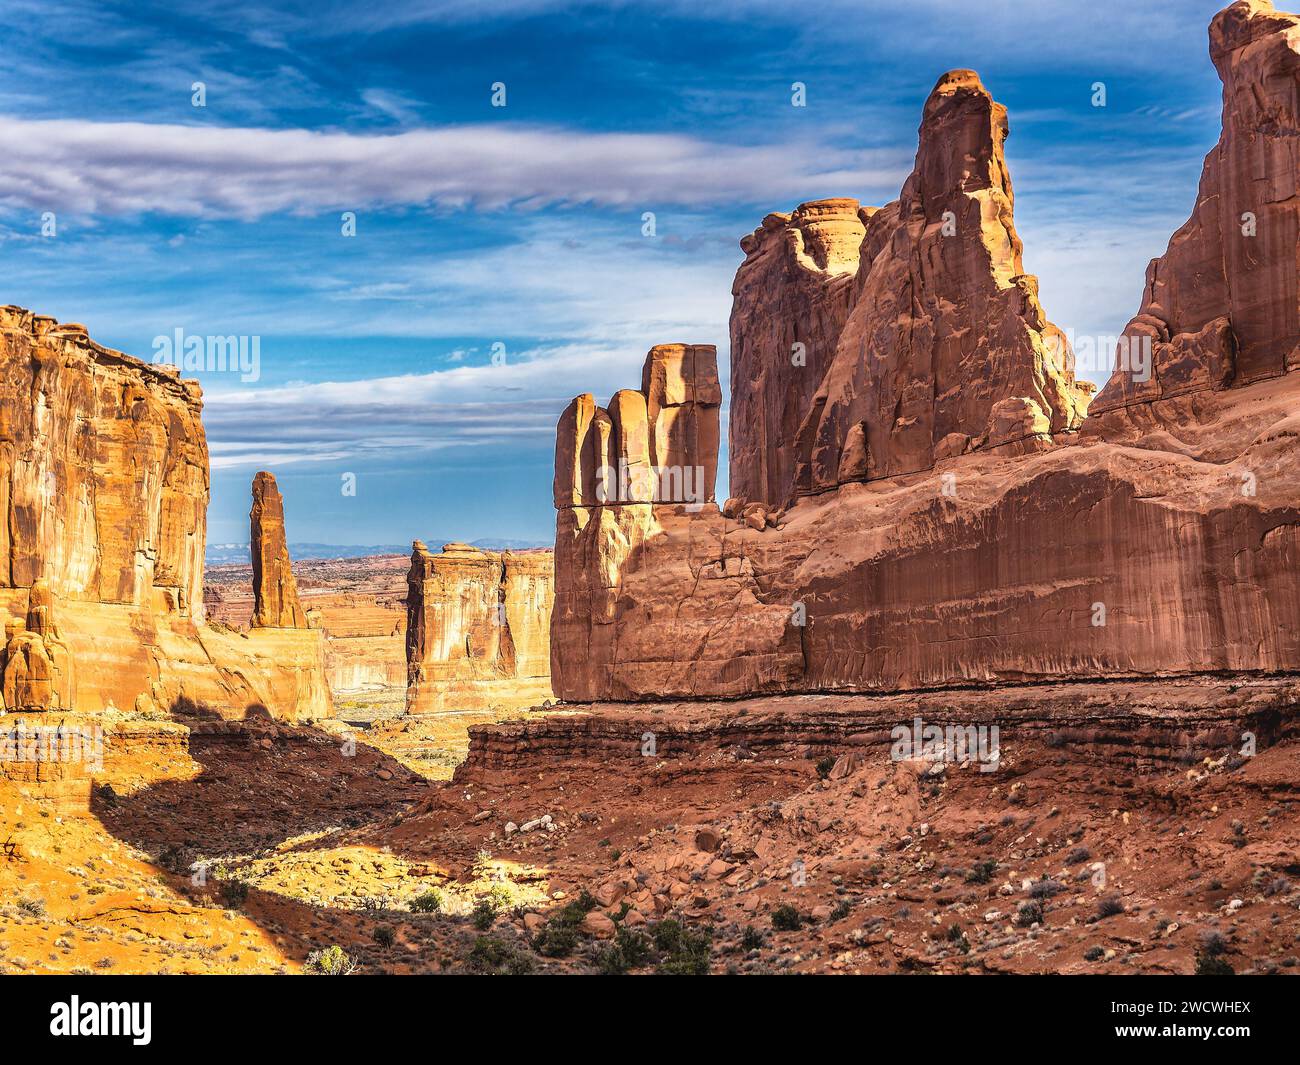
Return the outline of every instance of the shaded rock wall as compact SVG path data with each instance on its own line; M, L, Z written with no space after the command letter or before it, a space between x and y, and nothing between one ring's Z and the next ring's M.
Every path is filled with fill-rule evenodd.
M421 713L529 705L550 698L550 617L553 600L553 561L551 551L488 552L462 544L449 544L437 555L418 540L413 545L407 597L407 713Z
M1062 447L1029 457L981 453L949 459L921 477L846 486L800 503L762 531L712 512L695 515L662 505L629 542L616 508L597 508L603 533L582 543L578 582L558 586L553 680L560 695L575 700L730 696L777 691L878 691L1106 675L1171 674L1225 669L1273 671L1300 667L1300 582L1295 562L1300 545L1300 472L1296 462L1298 389L1288 379L1262 384L1179 429L1184 454L1163 450L1165 428L1125 445L1110 442ZM560 610L569 601L594 603L575 619ZM1254 495L1243 495L1243 470L1255 477ZM566 633L582 634L587 617L592 638L585 645ZM562 514L559 544L570 527Z
M759 228L740 242L746 256L734 279L730 334L731 381L746 381L746 388L734 389L730 411L730 493L736 497L777 504L793 495L796 453L792 445L813 398L831 362L843 327L853 306L863 238L874 208L863 208L853 199L831 199L802 204L791 214L770 213Z
M892 730L901 725L912 731L917 717L927 726L996 727L999 756L1014 761L1027 744L1067 745L1073 759L1143 772L1184 766L1241 748L1243 732L1250 731L1261 749L1296 734L1300 692L1293 678L1229 678L1176 681L1033 685L978 691L871 696L845 695L774 695L716 703L604 704L471 728L469 756L456 771L455 780L468 782L484 772L506 769L543 772L578 758L625 765L630 773L661 758L807 759L829 754L884 761L896 739ZM647 732L655 738L655 757L644 756ZM974 744L965 749L975 761Z

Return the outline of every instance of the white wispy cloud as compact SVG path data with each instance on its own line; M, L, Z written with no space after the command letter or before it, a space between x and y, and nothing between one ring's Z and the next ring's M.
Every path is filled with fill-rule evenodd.
M314 214L335 210L424 206L535 209L562 204L591 204L612 207L796 200L811 187L862 187L896 175L903 161L899 151L856 152L811 144L749 146L718 143L683 135L634 133L592 133L567 129L483 124L413 130L389 135L72 120L30 120L0 116L0 142L6 145L0 176L0 205L31 210L61 210L92 214L155 214L252 220L274 213Z
M251 466L274 458L279 465L404 452L411 454L467 445L549 448L559 413L573 395L593 390L602 404L618 388L638 385L643 350L572 345L561 348L520 352L499 365L459 366L423 374L403 374L357 381L329 381L262 388L246 384L207 394L204 418L212 444L212 466L217 469Z

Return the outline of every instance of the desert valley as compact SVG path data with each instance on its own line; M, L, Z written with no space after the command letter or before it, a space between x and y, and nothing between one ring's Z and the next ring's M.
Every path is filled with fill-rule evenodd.
M208 561L211 460L201 388L178 371L100 345L86 327L12 305L0 309L0 602L7 620L0 658L0 971L11 974L1300 974L1300 19L1261 0L1236 0L1209 24L1209 54L1224 88L1219 141L1207 154L1190 216L1131 289L1132 316L1104 388L1077 376L1074 355L1025 269L1004 142L1015 121L973 69L944 72L923 102L912 169L891 203L816 198L754 220L733 282L728 377L712 344L647 335L642 374L606 400L585 392L555 414L554 547L508 548L428 541L430 529L391 528L410 553L293 558L295 500L274 468L249 477L248 561Z

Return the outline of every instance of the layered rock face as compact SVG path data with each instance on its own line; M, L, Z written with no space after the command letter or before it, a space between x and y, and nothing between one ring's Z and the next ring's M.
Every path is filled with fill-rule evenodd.
M754 390L766 377L733 376L732 388L750 415L733 423L732 484L757 484L761 502L730 500L722 512L661 505L569 507L559 510L552 674L557 693L572 701L731 697L767 692L884 691L1019 682L1300 668L1300 419L1300 374L1146 404L1141 415L1083 417L1089 391L1074 382L1064 341L1046 319L1021 266L1002 145L1006 118L970 71L943 77L926 105L916 165L899 201L867 216L853 302L825 375L803 420L792 507L781 507L782 481L736 466L779 448L788 413ZM1261 5L1238 4L1217 19L1211 37L1239 79L1231 93L1260 101L1288 99L1271 63L1296 35ZM807 324L817 315L797 310L802 278L787 292L751 237L740 278L773 277L771 291L738 281L732 336L769 336L768 308L793 307L792 320ZM1274 351L1281 366L1293 348L1295 231L1254 297L1282 304L1257 314L1256 352ZM1280 146L1261 155L1252 181L1259 196L1294 179L1295 167ZM1261 139L1225 135L1220 165L1231 172L1233 150L1255 159ZM787 336L768 342L775 360Z
M1295 711L1300 693L1291 677L1251 679L1248 698L1241 698L1242 678L1052 684L967 692L911 692L894 695L772 695L737 701L597 704L569 715L544 715L471 728L469 755L453 778L465 782L484 770L515 769L538 772L557 759L641 762L645 733L655 736L656 758L696 757L741 752L741 758L799 760L830 754L863 760L887 758L896 725L918 719L929 725L997 728L999 754L1009 755L1030 742L1068 748L1072 759L1142 772L1186 768L1189 761L1239 748L1243 731L1252 733L1262 748L1296 735ZM975 762L977 743L969 742L962 754Z
M857 291L855 284L867 222L876 211L850 199L830 199L802 204L791 214L770 213L759 228L740 242L747 256L735 276L730 330L731 380L747 382L745 389L733 389L730 419L731 460L730 487L733 496L777 505L793 494L796 452L792 446L804 417L832 359Z
M1300 17L1277 12L1267 0L1239 0L1215 17L1210 28L1210 55L1223 84L1222 134L1205 160L1193 214L1172 237L1165 255L1150 262L1140 311L1126 327L1117 352L1116 370L1093 407L1096 415L1119 412L1158 400L1208 392L1279 376L1300 366L1300 291L1297 265L1300 233ZM1111 426L1143 414L1138 409L1106 419Z
M252 486L252 508L250 512L250 544L252 560L254 602L252 627L308 628L307 617L299 603L297 589L288 553L284 522L283 501L273 474L263 471L256 474Z
M0 308L0 606L7 614L3 672L6 710L167 708L181 699L210 707L215 713L238 714L256 707L283 717L322 717L332 710L321 667L319 634L305 632L254 639L218 632L203 625L202 589L209 479L199 388L169 367L150 365L92 342L81 325L63 324L16 307Z
M551 551L488 552L463 544L448 544L436 555L418 540L413 545L407 597L407 712L413 714L529 705L550 698L550 618L553 602L553 562Z
M1003 149L1008 127L1005 108L994 101L973 71L957 70L941 78L925 104L915 166L898 200L868 218L854 303L824 378L806 409L797 437L796 493L822 491L846 483L931 469L937 459L988 446L1044 444L1052 434L1077 430L1086 410L1090 387L1075 382L1067 343L1039 305L1036 279L1023 273L1021 242L1014 228L1012 187Z

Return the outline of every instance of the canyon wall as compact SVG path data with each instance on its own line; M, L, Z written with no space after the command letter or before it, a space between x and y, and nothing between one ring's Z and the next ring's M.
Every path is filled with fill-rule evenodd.
M412 714L533 705L552 697L550 681L550 619L554 595L553 560L551 551L492 552L457 543L448 544L436 555L418 540L413 545L407 595L407 712Z
M1090 387L1074 380L1068 344L1042 311L1033 279L1023 274L1005 157L1006 116L971 71L941 77L924 109L914 170L896 203L856 214L863 232L856 271L843 248L854 232L849 200L812 213L835 218L838 251L808 253L809 206L770 220L744 243L732 320L733 378L732 483L755 492L715 505L559 505L552 676L557 693L571 701L733 697L769 692L884 691L1020 682L1300 668L1300 376L1288 373L1297 304L1293 138L1287 133L1296 95L1297 20L1255 0L1234 5L1214 19L1210 47L1225 82L1224 135L1206 173L1248 175L1252 199L1275 233L1249 292L1214 281L1210 217L1180 232L1154 270L1142 313L1157 305L1176 349L1222 318L1255 369L1208 389L1086 417ZM824 378L810 392L786 349L800 338L817 338ZM1218 195L1196 213L1231 218L1245 208ZM571 477L569 451L557 445L557 477ZM1124 390L1113 380L1102 399Z
M322 717L331 710L320 672L319 633L287 630L240 637L203 624L202 588L209 478L199 387L168 367L151 365L92 342L83 328L11 306L0 308L0 606L8 619L3 657L7 710L167 708L182 700L233 715L258 707L281 717Z

